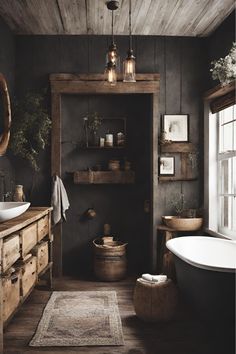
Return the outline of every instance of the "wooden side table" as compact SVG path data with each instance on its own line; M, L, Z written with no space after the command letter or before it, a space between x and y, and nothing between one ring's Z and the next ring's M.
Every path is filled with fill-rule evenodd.
M161 224L157 226L157 243L159 250L157 260L158 258L157 270L158 268L158 273L162 273L167 275L168 277L169 278L175 281L176 279L175 269L173 257L172 253L167 249L166 244L167 241L177 236L178 235L178 231L174 229L168 227L164 225Z
M184 230L184 231L173 229L163 224L161 224L157 226L157 248L158 246L157 253L157 269L158 273L162 273L167 275L172 280L176 281L176 275L174 262L173 258L173 254L167 249L166 244L167 241L178 236L178 233L182 234L187 232L191 232L191 235L198 235L198 234L202 235L202 229L194 230L196 231L188 230L190 231Z

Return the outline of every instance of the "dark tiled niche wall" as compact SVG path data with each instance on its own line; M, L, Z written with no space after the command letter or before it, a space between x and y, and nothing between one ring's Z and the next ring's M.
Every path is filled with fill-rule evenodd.
M128 242L129 267L141 271L148 259L149 215L144 213L144 200L150 198L150 97L146 95L112 95L108 97L104 95L65 95L62 100L62 140L67 142L62 145L62 172L71 205L68 215L68 222L63 225L63 238L64 268L66 272L88 271L92 264L91 243L92 239L103 234L103 224L109 222L112 226L112 234L124 241ZM89 107L91 112L99 112L101 116L113 119L117 117L126 117L126 144L125 149L115 150L91 150L81 149L70 143L71 140L83 142L85 140L83 126L83 118ZM82 170L100 163L105 170L109 160L116 158L122 161L126 157L131 163L136 175L135 184L115 185L73 185L72 177L67 171ZM83 213L90 207L96 208L97 216L94 220L83 220ZM111 129L116 126L110 122Z

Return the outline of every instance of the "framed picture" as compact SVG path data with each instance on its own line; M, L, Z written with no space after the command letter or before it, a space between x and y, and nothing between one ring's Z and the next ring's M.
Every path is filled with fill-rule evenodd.
M165 139L168 140L175 142L188 142L189 140L189 118L188 114L172 115L167 114L163 116L163 130L165 133Z
M175 158L171 156L172 157L166 156L165 157L161 156L159 162L159 172L160 176L173 176L175 173Z

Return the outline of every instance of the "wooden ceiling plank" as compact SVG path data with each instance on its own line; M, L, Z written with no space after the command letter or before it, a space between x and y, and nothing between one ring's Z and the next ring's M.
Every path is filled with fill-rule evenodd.
M115 11L115 20L114 25L115 30L114 33L117 34L122 35L127 34L129 33L128 28L128 21L129 5L129 1L127 0L121 0L119 9Z
M38 27L38 33L36 34L63 34L64 30L59 11L58 6L56 0L49 1L47 0L41 0L36 2L35 0L27 0L27 3L29 7L29 11L31 16L34 17ZM37 16L34 15L37 14Z
M0 3L0 12L5 21L7 22L10 27L15 33L22 34L31 34L33 33L32 29L35 30L34 26L32 26L34 19L31 19L27 21L27 17L31 18L29 13L28 15L28 7L23 4L22 0L15 2L7 0L1 0Z
M192 21L189 21L189 22L186 27L183 34L185 35L196 36L200 36L201 32L208 31L208 26L217 15L218 20L218 24L222 22L225 17L222 9L231 8L232 4L235 0L214 0L214 3L212 0L208 0L206 1L205 2L205 6L198 6L192 14ZM218 8L219 9L221 9L219 14Z
M158 18L158 2L157 4L156 0L152 0L148 10L148 12L146 16L144 22L143 20L142 31L143 35L147 35L151 34L153 26L153 24Z
M210 24L208 23L206 26L205 31L204 29L201 33L199 30L198 36L202 37L206 37L210 35L217 29L219 21L219 17L217 14ZM221 16L222 22L227 18L234 9L235 7L234 3L231 8L224 12L224 15L225 16ZM222 15L222 13L220 14Z
M16 34L85 34L91 34L102 35L111 33L111 12L106 7L105 0L0 0L0 14ZM132 0L132 33L135 35L164 35L187 36L207 36L212 33L235 8L235 0L171 0ZM120 8L114 12L114 31L115 35L128 35L128 20L129 0L120 0Z
M146 0L146 1L142 3L139 9L138 15L132 30L133 34L136 35L140 33L141 33L143 26L144 23L148 13L149 9L151 5L152 0Z
M98 4L97 17L97 23L98 33L100 34L104 33L104 29L105 15L106 6L103 0L99 0Z
M217 23L220 21L221 22L229 15L234 8L235 4L234 0L225 0L223 1L221 0L215 1L214 10L211 6L211 4L209 4L209 10L211 9L213 10L209 12L205 13L199 21L199 22L195 24L195 28L190 32L194 32L193 31L199 35L197 36L204 35L202 34L208 35L217 27ZM226 4L227 2L227 7L225 6Z
M175 18L177 17L178 10L181 6L181 2L177 0L173 1L172 2L172 6L169 6L168 16L166 16L166 22L162 29L162 34L173 35L173 23L175 22ZM187 17L182 17L185 18Z
M174 18L167 28L165 30L169 35L173 35L176 33L181 36L185 35L184 30L186 26L186 20L182 20L187 18L191 20L193 16L201 10L197 10L198 6L202 7L202 3L200 6L200 1L195 1L195 3L190 2L192 1L186 0L184 0L178 3L179 6L176 9L176 10Z
M87 34L86 13L86 5L85 0L57 0L64 26L65 32L65 34L80 34L82 35Z
M166 13L168 12L168 8L172 7L171 2L169 4L168 0L163 2L161 1L158 6L158 16L156 20L153 24L153 29L151 33L151 34L155 35L154 34L158 33L158 35L163 35L163 29L166 23Z
M86 6L87 20L87 34L97 34L95 28L96 28L95 21L95 11L94 0L86 0L87 8Z

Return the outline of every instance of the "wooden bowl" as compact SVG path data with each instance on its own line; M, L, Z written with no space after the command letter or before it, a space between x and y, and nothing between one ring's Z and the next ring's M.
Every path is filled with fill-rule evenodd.
M175 216L162 216L162 219L165 225L173 229L180 231L194 231L199 230L202 226L203 222L203 218L182 218Z

